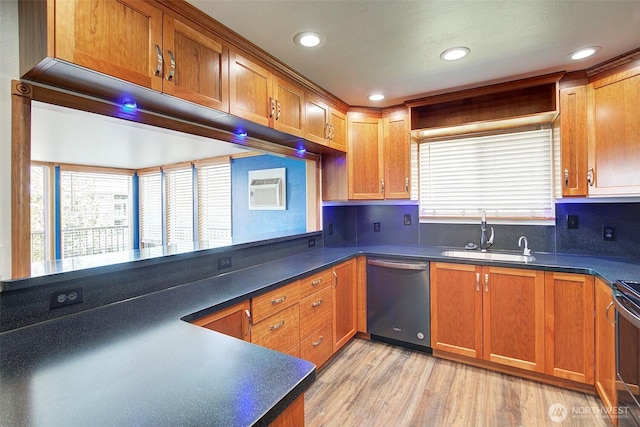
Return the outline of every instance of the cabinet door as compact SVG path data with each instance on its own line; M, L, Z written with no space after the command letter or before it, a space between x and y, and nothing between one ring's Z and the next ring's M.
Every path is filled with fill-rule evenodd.
M302 87L282 78L274 77L274 96L276 104L276 111L274 117L274 128L292 135L304 137L305 125L305 93Z
M431 344L433 349L474 358L482 358L482 305L481 272L480 268L473 265L441 263L431 262L430 267L431 314Z
M483 297L483 323L484 345L483 354L485 360L532 371L544 372L544 271L491 267L482 267Z
M562 196L587 196L587 133L586 86L579 86L560 90L560 125L562 168Z
M55 2L55 56L63 60L142 86L160 91L162 87L162 12L147 2L128 0L69 0Z
M405 114L384 119L384 165L385 199L408 199L410 196L410 177L411 173L410 160L410 129L408 117Z
M357 327L356 308L356 266L355 259L351 260L333 267L334 280L332 297L333 301L333 351L334 353L347 343L356 333Z
M589 104L593 106L589 113L593 114L592 126L589 137L589 170L593 176L588 190L590 195L640 194L640 121L636 120L640 113L640 68L613 77L590 84L588 90Z
M325 101L317 95L307 91L306 118L306 125L305 138L310 141L323 145L327 145L329 117L329 107Z
M331 108L330 113L331 136L330 143L330 147L340 151L347 152L347 122L346 115L340 111L333 108Z
M228 81L228 49L218 40L204 30L197 27L192 23L188 24L166 14L164 20L163 38L164 52L164 77L163 92L199 104L222 111L228 112L229 104Z
M385 187L383 165L383 127L382 120L378 118L348 116L348 155L349 199L384 199Z
M606 408L616 408L617 404L616 378L615 355L615 310L612 299L612 291L610 286L596 278L595 286L595 387L603 403ZM614 418L613 423L617 422Z
M230 76L229 80L230 102L230 113L237 116L244 118L265 126L270 126L273 117L275 113L275 100L272 96L273 92L272 74L265 68L253 61L242 56L233 50L230 50Z
M594 284L593 277L585 275L545 272L545 372L550 375L588 384L593 384L594 376L594 321L593 317L594 295Z
M200 326L246 341L251 341L250 326L250 321L249 300L221 310L194 321L193 324Z

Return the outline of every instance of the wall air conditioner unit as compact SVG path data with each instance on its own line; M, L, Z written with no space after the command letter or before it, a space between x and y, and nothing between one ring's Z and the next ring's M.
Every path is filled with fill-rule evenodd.
M286 168L279 168L277 169L259 170L249 171L249 210L286 210Z

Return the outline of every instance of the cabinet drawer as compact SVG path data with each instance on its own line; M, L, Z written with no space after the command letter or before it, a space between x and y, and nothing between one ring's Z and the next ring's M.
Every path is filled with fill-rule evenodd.
M303 340L300 344L300 357L313 363L320 368L332 355L332 324L330 321L328 324L310 335L307 339Z
M316 292L300 301L300 338L305 339L314 331L319 329L331 321L332 315L332 287L328 287Z
M279 312L255 324L252 330L252 342L259 345L281 352L287 352L298 345L299 341L299 310L298 303Z
M300 285L299 281L296 281L271 291L267 293L252 299L252 313L254 323L257 323L283 309L298 303L300 298Z
M313 275L300 280L301 298L305 298L315 292L328 286L332 283L332 273L330 268Z

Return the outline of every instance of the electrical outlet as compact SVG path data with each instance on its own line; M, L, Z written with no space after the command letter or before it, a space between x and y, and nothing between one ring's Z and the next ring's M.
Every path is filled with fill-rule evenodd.
M615 239L615 227L611 226L604 226L603 224L602 229L602 237L604 241L614 241Z
M579 228L578 224L578 215L567 215L566 220L567 220L566 225L567 229L577 229Z
M223 257L218 259L218 269L222 269L229 268L232 266L232 257L230 256L226 256L228 257Z
M83 303L83 287L78 287L69 289L56 291L51 292L50 297L50 309L54 309L74 304Z
M374 232L380 232L380 222L375 222L373 223L374 227Z
M312 248L315 247L315 238L309 238L308 241L308 248Z
M328 233L329 235L333 235L333 233L334 229L333 224L329 224L328 229Z
M411 215L409 214L404 214L404 225L411 225Z

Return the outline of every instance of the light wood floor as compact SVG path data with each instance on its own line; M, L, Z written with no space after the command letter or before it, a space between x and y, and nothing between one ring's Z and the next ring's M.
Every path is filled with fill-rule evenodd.
M595 414L600 408L601 402L597 397L436 358L429 355L373 341L354 339L330 362L318 374L317 380L305 394L305 421L307 426L394 426L471 426L475 427L518 426L585 426L592 427L612 425L605 415ZM567 418L559 423L553 422L548 415L548 408L555 403L562 403L567 409Z

